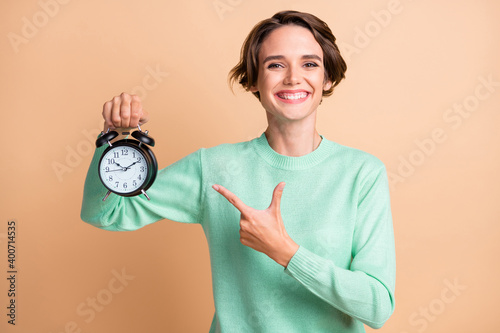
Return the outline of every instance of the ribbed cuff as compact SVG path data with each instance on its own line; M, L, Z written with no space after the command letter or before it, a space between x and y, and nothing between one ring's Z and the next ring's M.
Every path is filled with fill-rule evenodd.
M329 263L323 262L327 260L311 252L302 246L301 245L289 262L284 272L306 285L309 285L315 281L317 281L320 274L320 272Z

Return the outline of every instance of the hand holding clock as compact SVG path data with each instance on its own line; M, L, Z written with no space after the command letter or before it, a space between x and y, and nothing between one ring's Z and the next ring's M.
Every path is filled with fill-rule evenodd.
M104 121L104 131L96 141L96 148L107 144L108 146L102 154L98 164L98 173L101 181L108 191L103 200L107 198L111 192L123 196L135 196L143 193L149 201L150 199L146 192L153 183L156 177L158 166L155 155L148 146L153 147L155 143L154 139L148 135L148 131L143 132L140 126L149 121L149 114L143 109L139 96L123 93L104 103L102 114ZM115 141L111 140L126 132L135 127L139 129L130 134L133 138L126 138ZM117 172L115 178L109 172ZM114 166L120 169L110 170Z
M104 103L103 108L102 115L104 119L104 133L109 129L117 129L121 128L126 129L133 128L146 123L149 119L149 115L147 111L143 109L139 96L123 93L118 96L113 97L112 99Z

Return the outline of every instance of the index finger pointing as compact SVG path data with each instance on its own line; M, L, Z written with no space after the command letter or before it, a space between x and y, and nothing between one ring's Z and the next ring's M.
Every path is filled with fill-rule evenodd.
M224 187L220 185L214 184L212 187L229 201L236 208L243 214L250 208L234 194L230 191Z

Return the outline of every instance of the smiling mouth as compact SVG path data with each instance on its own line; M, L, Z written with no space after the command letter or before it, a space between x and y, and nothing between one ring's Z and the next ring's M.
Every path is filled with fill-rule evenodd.
M289 100L294 100L306 98L308 94L307 92L300 92L298 93L278 93L277 96L282 99Z
M276 97L281 100L288 103L295 103L304 101L309 95L309 93L305 91L300 91L298 92L280 92L276 93Z

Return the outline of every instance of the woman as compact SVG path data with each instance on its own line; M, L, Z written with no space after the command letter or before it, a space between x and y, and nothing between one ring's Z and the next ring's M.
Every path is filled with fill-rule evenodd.
M373 155L329 141L316 131L316 112L323 97L331 95L333 89L344 77L346 66L335 43L335 38L326 24L311 14L287 11L278 13L256 25L243 44L240 62L232 71L230 77L256 96L266 111L268 127L261 136L250 141L198 150L159 172L156 181L148 191L153 200L149 201L142 197L125 198L112 195L102 204L101 199L106 191L99 181L96 166L103 148L96 150L85 184L82 219L97 227L108 230L134 230L164 218L180 222L201 224L208 241L212 271L215 312L210 332L365 332L363 323L375 328L381 327L394 311L395 265L395 250L387 175L383 163ZM130 128L146 122L148 117L137 97L123 94L106 103L103 108L104 128ZM239 172L228 172L227 165Z

